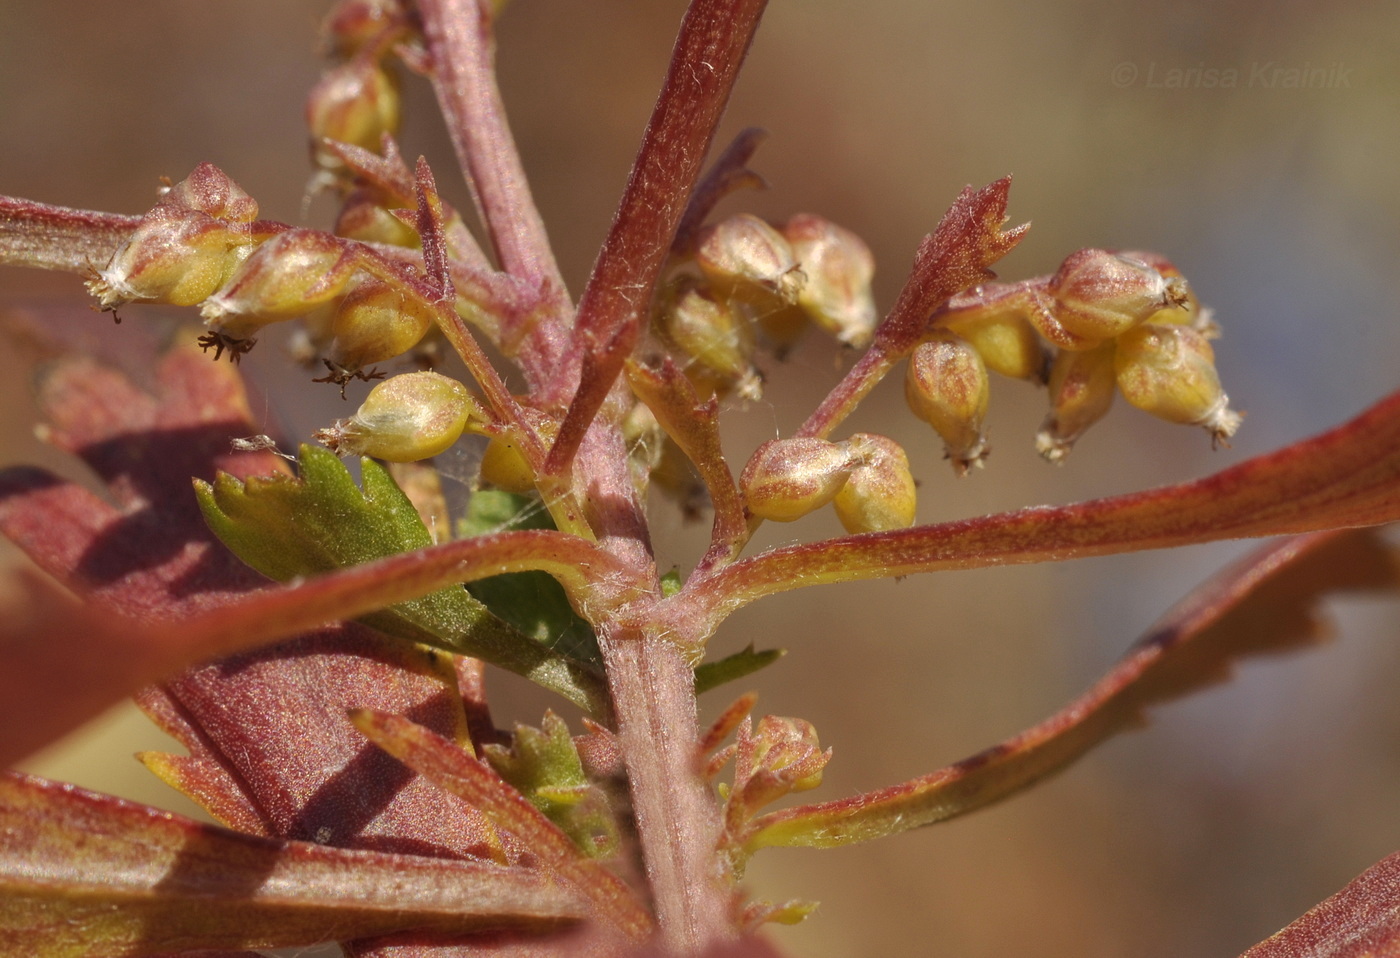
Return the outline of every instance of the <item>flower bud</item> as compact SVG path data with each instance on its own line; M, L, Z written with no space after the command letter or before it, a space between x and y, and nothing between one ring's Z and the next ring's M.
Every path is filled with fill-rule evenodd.
M258 217L258 203L214 164L205 162L198 165L186 178L163 192L159 205L196 210L229 224L252 224Z
M316 432L316 439L341 455L362 455L394 462L409 462L429 458L446 450L458 439L470 421L484 419L481 407L466 386L458 381L431 371L422 371L395 376L376 385L353 417L337 421L332 427Z
M374 242L409 248L421 248L421 238L416 230L404 222L378 201L373 192L363 189L355 189L347 196L334 226L334 234L344 237L367 242Z
M1048 290L1055 300L1055 317L1069 333L1095 342L1115 337L1166 308L1183 306L1187 301L1188 285L1178 276L1169 278L1142 260L1097 249L1084 249L1070 255L1049 282Z
M887 437L875 434L857 433L850 438L849 446L859 461L833 500L833 507L844 528L851 534L906 528L914 524L916 508L916 488L906 453L900 445Z
M329 359L345 372L355 372L375 363L389 360L413 348L434 324L434 314L427 305L380 281L371 279L362 282L344 296L336 308L332 325L333 340Z
M836 443L812 437L769 440L759 447L743 470L740 479L740 487L748 510L752 515L762 519L787 522L796 520L832 501L858 462L846 443Z
M683 283L669 290L663 300L657 322L664 337L695 363L685 369L703 394L720 394L734 387L743 398L755 400L761 397L761 381L753 364L754 340L752 328L746 319L729 306L716 301L693 283Z
M1204 426L1211 434L1214 441L1223 441L1235 435L1242 417L1228 408L1228 398L1222 390L1214 362L1213 350L1204 335L1186 326L1143 325L1120 337L1115 362L1118 388L1129 403L1169 422Z
M968 343L948 332L938 332L934 338L918 346L910 357L905 383L906 401L915 415L931 425L945 442L945 456L952 461L956 473L961 477L973 466L980 467L988 451L983 426L989 399L989 381L986 367L979 353Z
M322 20L321 32L331 55L347 58L399 28L404 24L404 11L399 0L340 0Z
M356 269L355 258L345 244L328 233L305 229L291 229L275 235L257 248L218 292L207 299L200 310L207 323L231 337L245 336L265 324L297 317L341 295Z
M384 133L392 135L397 131L399 116L399 96L397 83L393 75L372 57L359 56L327 71L309 95L306 108L307 123L310 131L313 160L321 169L336 170L343 166L340 159L322 148L321 140L328 139L358 146L378 153Z
M788 220L781 231L790 244L799 268L806 278L797 296L797 303L812 319L847 345L864 348L872 338L877 318L871 284L875 267L873 254L863 241L853 233L821 217L809 214L800 214Z
M947 320L944 327L969 343L981 356L988 369L1010 378L1043 382L1048 358L1045 348L1035 329L1025 315L1016 310L1001 310L982 314L972 313Z
M795 303L804 280L791 246L779 232L763 220L750 214L740 214L705 228L699 235L695 259L700 269L722 295L764 309Z
M1107 414L1113 401L1115 374L1114 365L1115 341L1108 341L1093 349L1082 351L1060 350L1052 365L1048 385L1051 409L1035 438L1036 450L1048 461L1059 464L1067 457L1076 441L1092 425Z
M1219 338L1220 330L1213 320L1210 310L1202 305L1194 290L1187 282L1178 268L1167 258L1153 251L1121 251L1119 255L1147 263L1168 279L1179 279L1185 287L1185 301L1179 305L1168 306L1149 316L1144 322L1148 324L1169 325L1188 325L1209 339Z
M808 313L799 306L790 305L771 310L765 310L758 315L755 321L766 348L779 360L783 359L812 324L812 320Z
M511 437L506 434L492 434L486 447L480 466L479 478L483 482L505 491L517 494L527 494L535 491L535 474ZM552 442L558 432L558 423L527 407L522 410L528 418L530 424L546 444Z
M251 236L198 210L159 205L147 214L128 238L113 254L107 265L85 284L105 310L130 302L158 302L187 307L202 302L223 285L251 247Z

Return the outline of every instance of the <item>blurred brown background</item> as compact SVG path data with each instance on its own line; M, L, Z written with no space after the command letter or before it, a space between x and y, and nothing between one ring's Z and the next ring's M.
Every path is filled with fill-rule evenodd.
M1036 227L1001 272L1012 279L1049 270L1080 246L1152 248L1173 257L1225 325L1218 363L1235 404L1251 413L1233 449L1212 453L1204 433L1162 424L1120 404L1059 470L1040 463L1029 446L1044 398L1022 383L995 383L990 468L956 483L932 434L903 410L898 388L883 387L851 424L904 442L922 479L921 521L1111 494L1202 475L1348 418L1400 381L1400 308L1392 283L1400 234L1396 117L1400 115L1400 6L1382 2L1087 2L774 0L725 126L773 131L756 162L773 189L728 202L774 216L816 210L862 233L878 253L881 303L891 303L914 247L960 188L1014 172L1012 215ZM1400 846L1396 605L1357 599L1334 606L1341 640L1323 652L1247 664L1235 682L1161 711L1149 730L1114 741L1043 787L966 819L852 850L765 852L749 873L755 895L823 901L806 926L773 933L795 956L1233 956ZM1156 554L838 587L777 597L738 614L714 640L721 655L755 638L792 654L747 685L763 690L762 710L811 719L836 754L818 798L889 784L963 757L1042 718L1088 686L1176 597L1247 546L1229 544ZM314 27L326 0L88 2L0 3L0 191L70 205L141 213L151 202L158 175L181 176L202 159L220 164L276 218L297 221L306 174L300 101L317 74ZM515 0L500 26L502 80L513 123L572 288L579 290L606 226L656 89L683 4L672 0L638 3ZM187 807L128 758L157 739L128 711L27 767L171 807ZM769 396L730 418L731 460L799 422L836 376L836 351L813 337L771 379ZM270 349L245 366L297 439L344 409L329 389L310 396ZM6 461L59 461L35 443L21 360L5 355L0 436ZM447 185L452 159L422 87L410 81L405 152L426 152ZM75 277L0 271L3 300L83 305ZM661 560L689 565L701 541L663 506L655 511ZM835 521L768 529L759 545L835 532ZM144 314L132 308L122 328L93 313L94 336L136 336ZM1274 69L1323 69L1330 80L1286 88ZM502 719L535 720L539 699L500 708ZM331 215L324 200L312 206L313 224Z

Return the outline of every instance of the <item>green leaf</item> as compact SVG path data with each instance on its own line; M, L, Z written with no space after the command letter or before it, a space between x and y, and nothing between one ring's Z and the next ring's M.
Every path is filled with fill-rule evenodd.
M362 459L363 492L334 453L305 444L300 448L297 477L277 476L242 481L221 472L213 483L195 481L198 502L211 529L245 563L279 582L327 572L430 546L432 538L412 505L385 469L373 460ZM498 618L462 586L451 586L362 617L361 621L392 636L478 658L523 676L596 713L605 696L597 670ZM562 589L545 573L535 573L549 580L562 595Z
M602 664L593 628L575 613L561 585L546 572L529 571L504 574L470 583L468 590L496 616L543 645L575 659L595 665ZM506 529L555 529L551 516L535 498L497 490L479 490L471 497L467 513L458 523L458 537L465 538Z
M786 654L785 649L773 649L756 651L751 643L745 649L719 660L703 663L695 668L695 693L698 695L724 684L747 676L775 662Z
M608 858L617 850L620 832L605 794L587 778L578 752L565 722L551 711L546 711L540 729L524 725L516 725L511 747L486 745L483 755L500 776L517 789L569 837L589 857Z

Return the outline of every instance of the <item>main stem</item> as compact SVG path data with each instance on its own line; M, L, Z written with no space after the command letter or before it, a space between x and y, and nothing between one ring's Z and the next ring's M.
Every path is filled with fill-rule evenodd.
M715 804L697 771L698 734L692 668L677 648L662 638L605 626L599 634L618 726L617 731L627 763L635 818L664 948L675 954L697 954L711 944L737 936L715 850L720 826Z

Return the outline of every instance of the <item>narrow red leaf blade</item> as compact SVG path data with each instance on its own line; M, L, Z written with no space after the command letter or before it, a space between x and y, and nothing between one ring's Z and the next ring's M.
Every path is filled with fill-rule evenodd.
M351 715L355 724L372 742L439 787L473 805L499 827L520 841L542 868L572 886L594 906L593 918L608 923L633 940L644 940L652 933L652 920L626 885L597 861L584 856L563 832L490 768L431 731L404 718L363 709Z
M1400 954L1400 853L1395 853L1372 866L1335 894L1274 935L1246 951L1240 958L1394 958Z
M167 951L293 946L419 928L464 935L495 928L552 929L584 915L577 897L529 870L495 865L341 849L243 835L122 800L15 773L5 773L0 784L0 958L147 955Z
M1322 628L1314 607L1323 596L1340 590L1393 589L1400 585L1400 559L1369 533L1323 533L1270 543L1197 590L1156 625L1090 691L1042 723L961 762L898 785L844 799L782 810L753 819L742 842L747 852L774 845L834 846L864 841L942 821L991 804L1068 765L1105 739L1143 723L1146 708L1194 691L1228 676L1234 663L1245 656L1290 650L1315 640Z
M1400 393L1393 394L1348 423L1315 437L1247 461L1203 479L1127 495L1055 507L1038 507L955 522L847 537L777 549L735 563L689 586L675 601L679 620L705 614L712 626L734 610L765 595L811 585L945 570L1062 560L1231 539L1301 533L1379 524L1400 519Z

